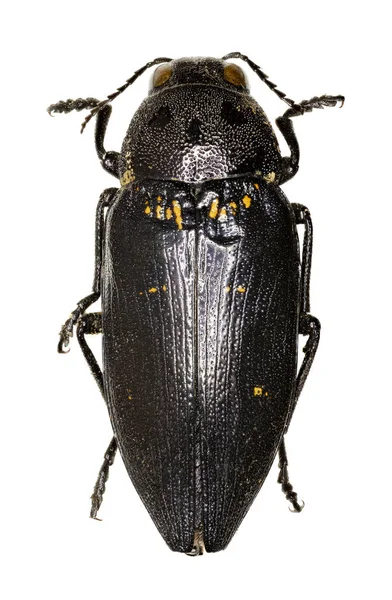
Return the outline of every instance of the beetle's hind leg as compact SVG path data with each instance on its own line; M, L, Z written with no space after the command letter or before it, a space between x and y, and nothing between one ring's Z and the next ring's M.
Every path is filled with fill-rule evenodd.
M281 484L282 490L292 507L289 509L293 512L301 512L304 507L304 501L298 501L298 496L289 480L288 469L288 462L286 448L284 439L283 438L279 447L279 470L278 483Z
M313 230L311 218L309 210L305 206L298 204L292 205L297 225L303 224L305 229L304 233L301 270L300 303L299 334L309 336L304 349L305 355L297 376L292 404L286 427L285 433L287 433L291 418L299 397L311 368L319 343L321 326L319 321L309 313L310 309L310 283L313 237ZM300 512L305 504L298 502L297 495L289 481L287 456L284 439L283 437L279 449L279 466L280 470L278 480L286 497L291 504L293 512Z
M117 442L115 437L113 437L104 455L104 461L100 469L91 498L92 504L91 502L90 518L98 520L97 515L99 509L102 503L107 481L109 476L109 470L114 461L117 449Z
M77 337L83 353L98 386L104 397L103 386L103 377L102 372L96 359L85 339L85 334L98 334L102 333L102 322L101 313L89 313L80 318L77 329ZM91 506L90 517L97 520L97 513L102 503L107 481L109 476L109 470L114 461L117 449L117 442L115 437L113 437L104 455L104 461L100 469L91 498L92 503Z

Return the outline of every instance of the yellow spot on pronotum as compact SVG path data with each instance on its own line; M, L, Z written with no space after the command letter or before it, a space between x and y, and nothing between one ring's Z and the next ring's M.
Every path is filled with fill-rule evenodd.
M237 211L237 206L236 202L232 201L229 205L231 209L233 215L235 216Z
M164 285L163 284L162 289L165 293L167 291L167 287L168 286Z
M172 218L173 214L171 208L167 208L166 211L166 219L169 220Z
M273 183L275 180L276 175L275 172L271 172L266 175L263 176L263 179L268 183Z
M182 217L181 206L179 202L180 201L174 200L172 203L173 207L173 211L175 216L175 220L178 228L180 230L183 228L182 223Z
M239 286L237 289L238 292L243 293L246 291L246 288L242 286Z
M218 211L219 200L220 199L216 198L212 201L211 205L209 215L210 218L214 219L217 217Z
M247 195L245 195L242 199L242 201L245 207L246 208L248 209L250 207L251 203L251 198Z
M254 396L262 396L263 392L263 388L261 387L254 387Z
M254 183L254 185L255 189L259 190L259 184L258 183Z
M218 220L221 221L226 221L227 219L227 212L225 207L224 207L219 211L219 215Z
M229 284L225 289L226 293L230 292L231 288L231 287Z
M164 208L159 205L157 205L156 208L156 218L160 220L163 220L164 218Z
M148 290L150 294L151 293L155 293L159 290L157 288L153 287Z

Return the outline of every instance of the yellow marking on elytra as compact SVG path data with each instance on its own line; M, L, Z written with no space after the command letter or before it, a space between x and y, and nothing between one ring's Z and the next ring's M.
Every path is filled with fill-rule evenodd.
M215 198L212 202L211 205L209 215L210 218L214 219L217 217L218 211L219 202L219 198Z
M233 215L235 216L237 211L237 203L233 201L229 203L229 205L231 209Z
M159 290L157 288L153 287L148 290L150 294L151 293L155 293Z
M140 187L137 186L136 189L137 193L138 192L140 191Z
M275 172L271 172L266 175L263 176L263 179L268 183L273 183L275 180L276 175Z
M160 203L162 200L161 196L158 196L157 198L157 202Z
M175 216L175 220L178 228L181 231L183 227L182 222L182 217L181 206L178 200L174 200L172 203L173 207L173 211Z
M262 396L263 392L263 388L261 387L256 386L255 388L254 386L254 396Z
M268 396L268 392L265 392L265 396L267 397Z
M127 389L128 396L128 400L132 400L133 399L132 397L131 390L129 389Z
M219 212L218 220L221 221L226 221L227 219L227 212L225 207L223 207Z
M147 205L144 211L147 215L151 213L151 209L149 205Z
M172 218L173 214L171 208L166 208L166 219L169 220Z
M139 295L143 295L143 294L142 290L140 293L139 291Z
M237 287L237 291L241 293L242 293L246 292L246 288L242 286L238 286L240 287Z
M120 179L120 183L123 187L134 181L135 177L132 170L130 169L128 169L128 170L124 172Z
M259 184L258 183L254 183L254 185L255 189L259 190Z
M251 203L251 197L247 195L245 195L242 199L242 201L245 207L246 208L248 209L250 207Z
M230 292L231 288L231 286L229 285L225 287L225 289L226 293Z
M167 290L167 286L165 284L162 286L162 289L165 293Z
M156 218L160 220L163 220L164 218L164 211L163 207L162 207L158 204L156 207Z

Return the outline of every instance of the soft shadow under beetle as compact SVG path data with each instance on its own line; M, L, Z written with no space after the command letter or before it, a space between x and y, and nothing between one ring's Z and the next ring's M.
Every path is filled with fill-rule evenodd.
M116 92L101 102L93 98L63 101L49 107L49 113L92 109L83 126L96 115L96 148L103 168L120 181L121 187L105 189L98 204L96 223L96 256L93 292L81 301L61 329L59 351L66 352L75 324L79 343L106 402L114 432L92 495L91 517L96 518L117 446L135 487L169 548L190 554L219 551L227 546L261 487L275 457L279 453L279 482L294 511L303 509L289 481L284 437L319 344L320 322L309 313L309 288L312 246L312 223L307 207L289 203L280 186L296 174L299 162L299 148L291 119L314 109L343 103L343 96L320 96L297 104L279 91L255 63L238 52L219 58L156 59L142 67ZM104 137L111 111L110 102L152 65L156 65L149 94L132 119L120 153L105 150ZM242 59L290 107L276 122L290 149L290 156L282 158L271 123L249 92L246 76L232 58ZM85 335L103 333L103 373L85 339ZM297 373L298 334L308 336L303 361ZM300 260L297 227L304 224L303 252ZM101 296L102 312L85 312Z

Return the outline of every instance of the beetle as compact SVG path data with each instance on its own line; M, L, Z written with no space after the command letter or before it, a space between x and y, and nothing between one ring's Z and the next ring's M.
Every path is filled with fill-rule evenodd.
M294 513L303 508L290 482L284 438L318 347L321 323L310 313L309 290L313 238L310 211L301 204L290 204L280 187L299 171L299 147L291 119L316 109L343 104L345 97L326 95L297 103L286 96L250 58L236 51L219 59L207 57L173 59L160 57L141 67L122 87L102 101L92 98L62 101L48 107L49 113L91 109L81 129L96 115L95 144L103 168L120 181L120 186L103 191L96 212L95 274L92 293L80 301L60 331L59 353L68 352L74 326L83 352L108 407L114 435L104 457L92 497L91 518L97 518L110 468L118 447L129 476L163 538L172 550L194 555L222 550L227 546L260 489L277 454L279 458L279 481ZM120 152L105 151L104 140L113 100L151 66L156 66L148 95L132 119ZM241 59L290 107L275 121L288 145L291 155L282 157L275 132L260 105L251 97L245 72L230 59ZM103 333L103 368L102 372L84 336ZM297 369L298 335L308 336L301 367ZM296 226L305 225L301 257ZM101 296L102 312L86 312Z

